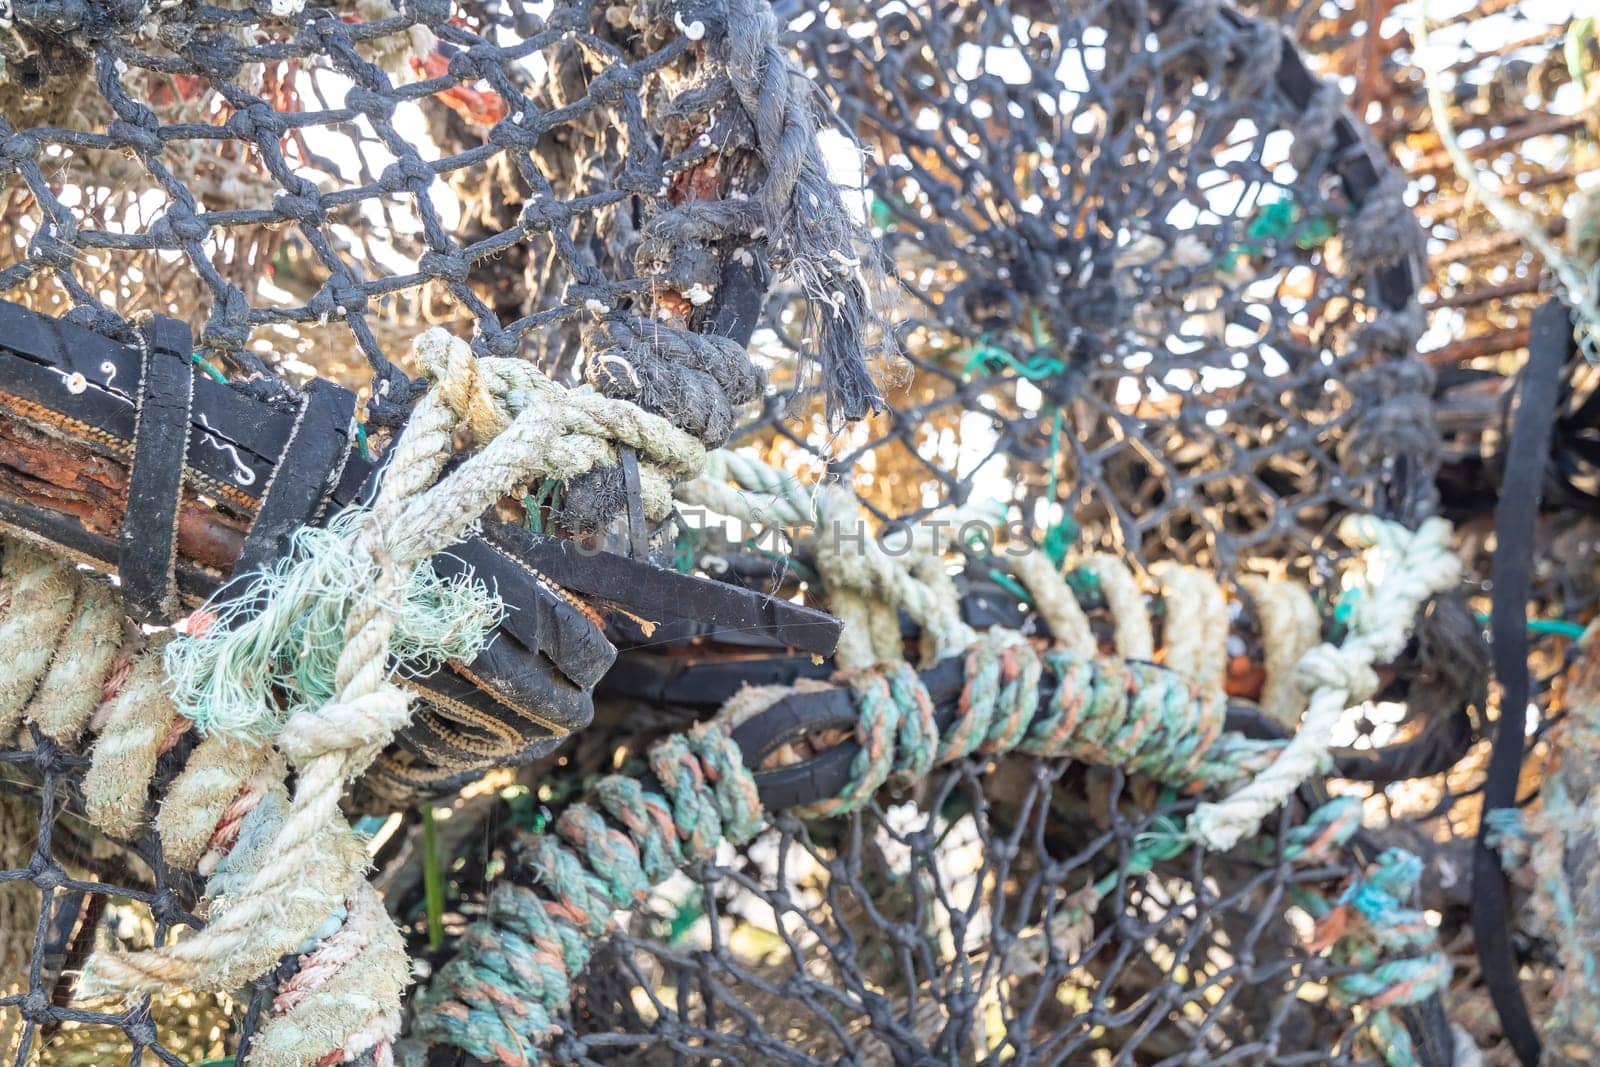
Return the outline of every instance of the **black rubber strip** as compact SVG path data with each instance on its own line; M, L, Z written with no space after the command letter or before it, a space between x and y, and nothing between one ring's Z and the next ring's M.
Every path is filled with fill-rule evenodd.
M1567 309L1554 297L1532 315L1528 362L1520 374L1502 490L1495 517L1496 547L1492 563L1492 657L1502 696L1484 785L1483 810L1473 856L1472 927L1483 976L1507 1039L1524 1067L1537 1067L1542 1045L1522 994L1511 936L1508 884L1497 853L1487 845L1488 813L1514 806L1525 746L1525 720L1530 691L1526 626L1536 522L1545 481L1561 367L1576 352L1573 326Z
M653 619L666 615L769 635L790 647L820 655L832 654L843 623L823 612L726 583L692 577L636 560L588 549L572 541L533 533L519 526L486 520L482 526L484 538L574 593L646 613Z
M175 575L177 528L190 426L190 413L194 392L191 334L184 323L157 315L143 329L143 365L138 394L128 496L119 538L118 569L122 593L131 614L144 620L168 620L181 610Z
M587 615L565 599L522 561L480 538L472 538L452 546L429 562L437 576L447 579L471 576L501 594L506 611L501 627L529 649L543 650L569 680L583 688L592 688L608 672L616 657L616 649Z
M287 553L292 535L299 528L313 524L323 509L327 492L337 483L350 456L357 398L355 394L323 379L313 379L307 386L302 408L283 450L280 461L264 491L262 501L232 572L235 579L261 570Z

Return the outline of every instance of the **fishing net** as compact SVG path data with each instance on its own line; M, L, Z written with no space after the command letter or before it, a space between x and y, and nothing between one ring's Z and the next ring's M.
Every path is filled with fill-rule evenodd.
M940 565L971 628L1044 632L1007 545L1031 541L1066 577L1101 647L1114 647L1129 607L1089 559L1120 560L1150 590L1164 562L1209 573L1227 596L1221 678L1232 735L1268 747L1290 729L1266 711L1271 620L1254 592L1267 581L1303 586L1317 610L1313 640L1347 630L1337 604L1361 565L1336 532L1347 516L1482 518L1485 498L1461 491L1504 447L1493 434L1447 450L1417 296L1429 278L1424 239L1387 154L1299 54L1313 8L1246 14L1203 0L782 4L718 3L21 3L0 33L0 154L6 168L0 296L127 342L135 312L157 311L192 324L197 365L264 402L317 375L359 390L374 452L390 442L425 387L411 345L431 325L470 339L478 356L527 358L558 382L624 397L819 494L823 480L848 487L869 541L895 530L944 538ZM1222 1063L1459 1062L1501 1036L1478 1013L1470 1042L1450 1021L1484 994L1469 928L1472 853L1494 718L1481 622L1491 554L1485 521L1466 532L1464 591L1435 598L1377 692L1338 723L1331 776L1307 782L1258 834L1226 852L1190 847L1196 790L1108 759L975 754L880 790L848 814L815 812L843 787L844 721L778 736L754 768L770 824L654 885L595 945L542 1041L491 1041L439 1008L452 962L498 951L496 900L537 883L539 841L607 775L649 776L649 746L713 716L746 685L820 687L833 667L766 635L616 613L606 621L619 661L595 691L593 723L560 746L440 767L416 730L389 749L353 801L383 900L426 974L395 1051L401 1061L837 1063ZM73 1002L76 975L94 948L150 946L197 919L204 880L168 866L153 835L113 842L87 820L79 781L90 757L30 726L2 754L0 1052L20 1063L241 1062L296 969L293 958L234 997L171 990L119 1004ZM670 521L637 514L642 487L626 466L502 503L514 520L770 597L825 606L832 547L774 487L743 517L680 496ZM746 343L766 390L729 390L729 372L690 374L616 355L651 330ZM1419 966L1450 952L1456 978L1387 977L1376 989L1351 887L1392 889L1384 921L1444 946L1401 953ZM1568 643L1537 638L1524 795L1539 781ZM1587 617L1593 566L1537 572L1529 610L1552 624ZM1165 656L1198 624L1134 593ZM775 232L761 211L778 174L800 210ZM176 773L187 744L176 736L156 767L153 801ZM1593 382L1568 367L1574 422ZM1419 869L1386 867L1395 846L1421 857ZM1555 973L1534 946L1534 986ZM928 629L900 616L910 644Z

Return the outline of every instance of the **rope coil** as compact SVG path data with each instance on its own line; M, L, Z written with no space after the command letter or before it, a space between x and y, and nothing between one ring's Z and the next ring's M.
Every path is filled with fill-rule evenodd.
M520 851L532 884L500 883L489 896L486 916L462 938L462 953L442 968L419 998L415 1034L425 1040L455 1045L478 1057L520 1067L540 1062L536 1041L556 1030L555 1015L570 1001L573 981L585 967L614 910L640 905L649 891L682 866L711 858L720 843L748 841L764 824L753 779L721 724L709 723L653 745L647 757L660 791L618 774L595 785L590 802L572 805L555 821L552 833L520 837Z

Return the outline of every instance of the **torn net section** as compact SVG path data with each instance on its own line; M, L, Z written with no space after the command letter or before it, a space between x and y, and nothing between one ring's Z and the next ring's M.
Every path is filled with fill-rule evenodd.
M1374 270L1414 258L1413 235L1369 215L1333 171L1342 158L1327 96L1308 108L1285 97L1278 31L1206 3L778 5L799 56L841 119L828 159L897 271L904 365L884 367L886 416L837 430L792 357L816 348L818 325L782 285L771 295L754 352L778 388L733 442L802 475L841 470L879 521L913 521L956 503L1003 501L1049 547L1112 550L1139 567L1174 558L1234 575L1280 569L1332 592L1342 560L1327 538L1341 514L1371 507L1412 519L1430 510L1435 438L1426 370L1409 358L1420 327L1405 298L1378 293ZM725 8L644 13L628 5L361 2L313 8L106 5L75 27L15 26L0 100L10 261L0 271L4 296L117 333L134 311L159 309L195 324L201 356L229 375L324 375L376 390L375 433L414 396L408 341L428 323L476 333L482 352L526 355L565 382L585 376L582 324L595 302L693 321L692 276L666 287L639 263L647 221L714 177L750 119L732 107L706 118L680 97L696 58L683 29ZM589 971L553 1053L579 1061L957 1062L1027 1053L1043 1062L1326 1061L1361 1054L1351 1016L1326 994L1335 965L1305 948L1312 922L1294 901L1298 885L1340 885L1345 865L1303 871L1281 862L1271 833L1246 856L1171 856L1137 869L1191 802L1110 771L1013 757L991 771L969 762L843 820L793 820L673 882L636 913ZM22 1021L49 1062L192 1061L239 1051L248 1005L173 996L123 1014L77 1015L62 1006L93 938L139 944L181 919L193 885L104 842L71 815L73 762L25 743L4 755L7 801L25 824L55 827L3 861L6 899L43 931L0 1020ZM594 726L551 760L491 779L440 822L452 904L471 918L492 878L517 867L502 831L543 826L544 815L659 734L715 710L704 701L603 701ZM1405 792L1370 790L1397 818L1382 840L1444 854L1471 835L1471 762ZM705 573L800 596L809 564L804 542L741 542L721 533L680 539L679 561ZM419 830L411 817L373 845L387 901L425 944ZM1430 729L1429 707L1401 693L1350 718L1347 745L1372 750ZM963 576L975 609L1017 617L980 544ZM1450 936L1461 929L1463 882L1443 883L1433 863L1426 886ZM1086 885L1108 880L1109 893L1088 917L1073 910Z

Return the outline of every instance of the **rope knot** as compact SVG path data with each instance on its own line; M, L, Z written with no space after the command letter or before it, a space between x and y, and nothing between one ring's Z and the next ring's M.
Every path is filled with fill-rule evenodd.
M1365 700L1379 689L1380 680L1363 649L1323 644L1306 651L1297 666L1297 677L1303 689L1309 693L1324 688L1337 688L1348 692L1351 703L1358 703Z
M386 744L392 734L405 726L409 719L409 703L404 690L394 684L385 684L378 689L319 709L301 710L287 721L278 740L278 747L293 765L303 767L324 756L348 754L347 762L361 767Z
M415 354L433 388L445 406L477 444L486 443L504 429L508 421L502 402L497 400L480 370L478 360L467 343L439 326L425 332L415 343Z

